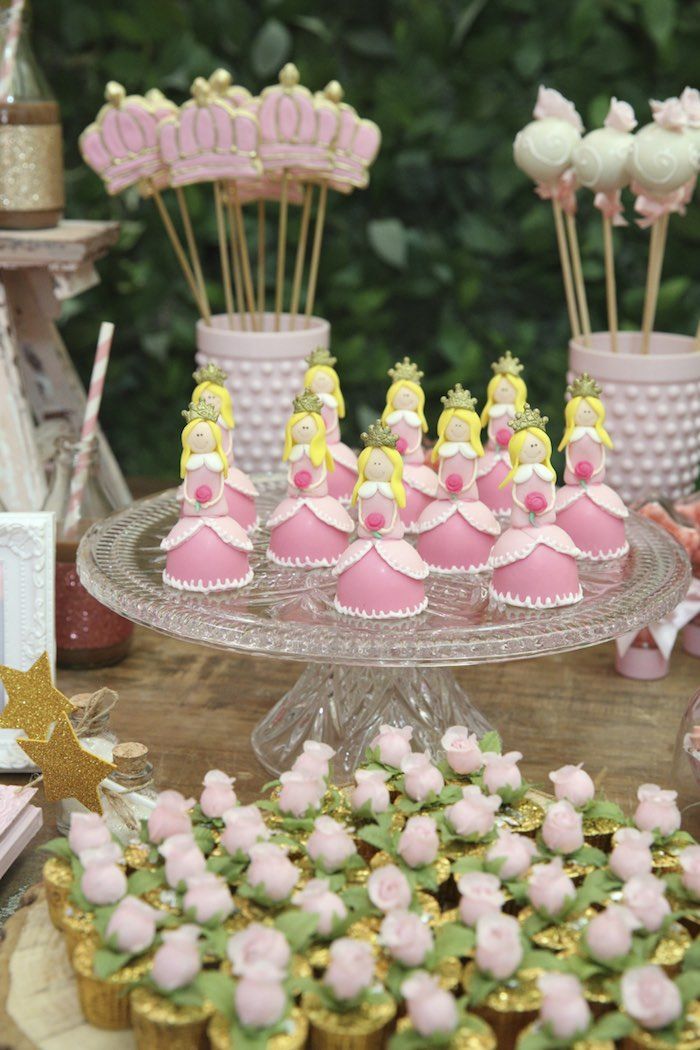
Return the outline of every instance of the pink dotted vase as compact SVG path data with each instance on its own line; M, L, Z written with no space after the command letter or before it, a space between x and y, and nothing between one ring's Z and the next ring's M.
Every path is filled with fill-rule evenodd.
M307 365L305 359L316 347L329 348L330 328L329 322L317 317L311 317L308 328L304 317L297 316L292 323L289 314L280 315L280 331L275 331L275 314L263 314L263 328L259 332L240 330L238 318L234 318L234 328L229 328L227 315L212 316L210 326L200 319L196 328L197 350L196 360L198 365L215 363L228 373L227 384L233 399L236 427L234 434L234 451L238 464L249 473L279 470L283 448L284 428L291 411L293 397L300 392Z
M628 504L658 495L674 500L693 492L700 464L700 429L697 422L700 415L700 356L694 338L666 333L652 333L649 354L641 354L641 332L619 332L618 353L611 353L609 332L592 333L588 348L581 340L570 340L568 381L586 371L600 383L606 408L606 426L616 448L606 463L606 480Z

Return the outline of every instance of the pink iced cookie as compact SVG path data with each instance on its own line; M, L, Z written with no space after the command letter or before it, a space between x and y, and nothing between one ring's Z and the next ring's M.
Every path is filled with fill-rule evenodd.
M342 102L342 90L337 82L328 85L325 92L325 97L338 104L340 119L329 183L336 192L349 193L355 188L365 189L369 182L369 168L375 160L381 144L381 133L379 127L370 120L361 119L353 107Z
M136 95L127 96L123 86L113 81L106 86L105 95L108 104L102 107L95 121L84 130L78 142L84 161L104 180L108 193L115 194L140 181L155 178L163 168L158 143L158 124L168 105L164 100L157 111L144 97Z

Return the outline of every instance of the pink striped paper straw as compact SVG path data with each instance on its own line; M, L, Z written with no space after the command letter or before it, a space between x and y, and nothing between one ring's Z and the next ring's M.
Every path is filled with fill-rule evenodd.
M9 93L10 85L14 70L17 48L21 30L23 9L25 0L12 0L8 13L7 32L0 67L0 99L5 100Z
M102 322L100 328L80 438L79 453L74 473L71 481L69 502L64 527L66 533L77 525L80 514L80 509L88 473L90 447L97 430L99 412L115 326L109 322Z

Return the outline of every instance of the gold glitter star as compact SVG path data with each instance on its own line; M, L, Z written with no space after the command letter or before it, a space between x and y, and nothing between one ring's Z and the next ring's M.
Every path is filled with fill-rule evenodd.
M20 671L0 664L0 677L7 691L8 700L4 710L0 714L0 728L13 729L23 729L28 736L34 738L45 738L52 723L56 722L60 715L71 711L71 706L68 700L53 684L48 654L44 652L36 661L28 671Z
M97 786L116 768L113 764L102 759L82 747L66 715L60 714L49 740L23 739L16 741L42 773L46 800L52 802L73 797L89 810L102 814L102 807Z

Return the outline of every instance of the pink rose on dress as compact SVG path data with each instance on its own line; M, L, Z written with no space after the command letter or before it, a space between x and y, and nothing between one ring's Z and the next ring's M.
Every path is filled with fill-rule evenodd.
M690 895L700 900L700 845L691 845L680 852L678 859L682 870L681 882Z
M546 846L553 852L565 854L572 854L582 847L584 842L582 817L566 799L562 799L547 810L542 827L542 838Z
M412 816L408 820L398 840L397 853L410 868L419 868L433 863L438 855L440 841L435 821L430 816Z
M386 523L385 516L379 512L371 512L365 519L366 526L373 532L379 531L384 528Z
M444 778L438 768L431 763L428 753L412 753L405 756L401 763L401 769L404 774L404 792L413 801L423 802L432 794L439 795L444 786Z
M330 889L330 883L328 879L311 879L304 888L293 895L292 903L303 911L316 916L318 920L317 931L322 937L330 936L336 923L341 922L347 917L347 909L341 897Z
M368 803L373 814L377 815L386 812L390 804L390 794L385 782L389 776L388 772L379 770L368 770L358 769L355 773L356 786L352 791L350 797L350 806L356 812Z
M530 902L535 910L551 918L557 918L561 913L574 899L576 895L576 889L574 883L564 871L562 857L557 857L549 863L535 865L528 881L529 896Z
M651 850L653 839L652 833L647 831L640 831L635 828L621 828L616 831L613 837L613 848L610 854L608 863L611 870L621 881L626 881L634 876L651 873L653 862Z
M463 487L463 481L461 477L458 473L450 473L445 480L445 486L448 492L453 493L457 493L461 491Z
M212 498L213 494L211 486L204 484L198 486L195 492L195 499L201 504L208 503Z
M114 904L125 896L127 889L127 882L125 872L113 862L106 862L102 863L92 863L85 870L81 879L81 889L84 895L91 904L98 906Z
M446 761L452 770L460 775L468 775L479 771L483 765L483 757L476 734L470 733L467 727L461 726L452 726L446 731L441 740L441 745L445 752Z
M249 854L250 849L256 842L269 839L271 832L265 823L260 810L254 805L232 807L223 814L225 828L221 836L221 845L229 854L234 855L240 851L245 854Z
M547 501L542 493L535 491L527 494L524 502L527 510L536 514L541 513L547 508Z
M68 836L68 843L73 853L77 855L88 849L94 849L107 844L111 841L111 834L104 820L99 814L90 812L83 813L79 812L72 812L70 820L70 826Z
M163 943L154 956L150 975L159 989L168 992L185 987L193 982L201 970L201 963L198 945L199 929L194 925L189 924L163 933Z
M194 805L194 799L185 799L181 793L173 790L167 790L159 793L156 805L148 817L148 831L151 842L157 844L174 835L188 833L191 829L191 820L187 811Z
M357 850L353 839L344 826L329 816L320 816L314 820L314 829L310 835L307 844L307 851L310 858L315 862L321 861L326 871L334 872L343 867L346 862Z
M622 898L625 904L646 930L653 932L658 931L671 911L670 905L665 895L666 886L663 881L652 874L634 875L623 887Z
M524 953L522 943L520 926L516 918L502 913L489 913L478 919L476 925L476 942L475 961L478 969L500 981L506 980L516 972L522 961Z
M517 764L522 758L522 753L514 750L503 755L493 752L484 752L483 759L485 767L483 777L484 785L490 793L494 794L505 788L516 790L522 786L522 777Z
M483 915L501 912L505 899L500 880L497 876L483 872L475 871L466 873L460 877L457 883L457 887L461 896L459 907L459 912L463 923L468 926L474 926L478 920Z
M330 761L336 753L334 749L324 743L312 740L305 740L302 752L295 760L291 769L295 772L300 772L308 776L326 779L330 774Z
M633 941L632 934L641 925L629 909L618 905L609 905L606 909L594 917L585 928L584 939L589 952L594 959L604 962L625 957L631 950Z
M388 913L383 920L379 931L378 942L385 947L391 956L405 967L417 967L424 963L426 955L433 949L434 943L433 935L429 927L418 914L400 909L396 909Z
M291 950L286 938L281 932L273 927L254 922L231 936L227 943L226 952L232 967L233 974L238 977L272 976L275 980L284 980L288 974L291 958Z
M266 977L243 977L236 985L234 996L234 1003L237 1016L243 1026L256 1029L267 1028L277 1024L283 1017L287 1009L287 997L283 984L272 976Z
M500 427L496 434L496 441L501 448L506 448L509 444L510 440L513 435L513 431L506 427Z
M206 871L200 875L188 878L186 882L187 890L183 899L183 911L193 911L196 922L202 924L207 923L216 918L221 921L227 918L234 910L234 904L227 884L224 879L213 873Z
M205 776L203 781L204 789L200 796L200 806L205 816L210 819L221 818L226 811L236 805L237 797L233 788L234 778L219 770L210 770Z
M498 870L499 879L506 880L520 877L527 871L537 853L536 844L527 836L511 832L507 828L502 828L486 853L487 862L503 861Z
M293 478L294 484L297 489L304 490L310 486L312 481L312 474L307 470L300 470L294 474Z
M587 481L593 476L593 466L589 461L581 460L575 464L574 473L579 480Z
M300 871L289 859L281 848L271 843L259 843L251 847L250 852L251 862L248 868L247 877L250 886L261 888L268 898L275 902L286 900L290 895L299 878Z
M176 888L183 882L193 876L202 874L206 868L206 858L196 843L191 833L185 833L168 837L159 848L159 852L165 859L165 876L169 886Z
M396 450L402 455L405 453L408 447L408 441L403 437L398 437L396 444Z
M622 1005L624 1009L642 1028L654 1031L666 1027L679 1018L683 1010L682 999L678 988L659 966L647 965L628 970L623 976L621 982Z
M326 792L326 784L322 777L292 770L281 774L280 779L281 787L278 799L279 808L281 812L299 818L303 817L309 810L317 811Z
M330 947L330 959L324 978L324 983L330 990L335 998L340 1001L354 1000L363 992L370 988L374 981L374 957L371 945L367 942L345 937L333 942Z
M658 785L650 784L643 784L638 788L637 796L639 803L634 815L635 824L641 830L656 832L665 837L669 836L679 829L681 824L681 816L676 801L678 792L669 790L663 790Z
M134 954L144 952L152 945L156 932L156 919L157 911L140 898L125 896L112 913L105 931L107 941L113 938L117 950Z
M501 798L497 795L484 795L479 787L475 785L471 785L462 789L463 798L457 802L445 808L444 813L445 818L454 832L461 837L479 839L484 837L492 831L495 820L495 815L501 804Z
M395 864L390 864L378 868L371 872L367 882L367 890L370 901L376 908L385 913L395 909L408 909L412 899L412 892L410 884L401 870Z
M379 760L382 764L396 768L401 768L402 759L411 753L411 740L413 733L412 726L397 727L385 724L380 726L380 730L376 737L370 742L370 749L379 751Z
M552 972L541 974L538 979L538 987L542 995L542 1001L540 1009L540 1023L549 1026L553 1035L559 1039L569 1041L586 1032L592 1022L591 1010L584 996L583 987L576 976Z
M595 792L595 786L590 776L582 767L582 763L575 765L566 765L548 774L554 786L555 795L558 800L567 800L577 808L584 806L594 798Z
M406 1001L408 1016L415 1031L425 1039L438 1035L448 1035L456 1030L459 1018L457 1005L453 995L440 986L439 978L424 971L419 971L410 975L400 988Z

